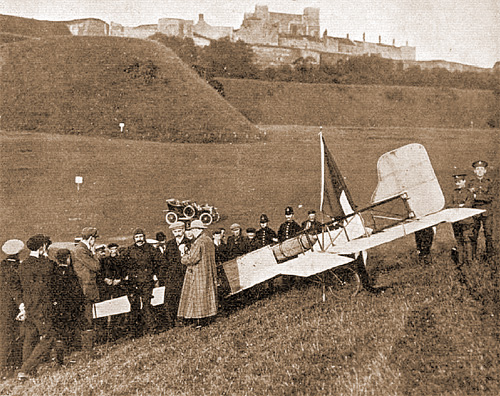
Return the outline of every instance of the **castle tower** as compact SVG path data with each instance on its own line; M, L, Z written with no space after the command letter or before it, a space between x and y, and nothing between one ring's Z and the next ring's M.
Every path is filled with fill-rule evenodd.
M260 19L265 20L269 19L269 11L268 6L264 5L256 5L255 7L255 11L254 15L255 17Z
M304 13L303 18L307 28L306 35L318 38L320 37L320 9L313 7L308 7L304 9Z

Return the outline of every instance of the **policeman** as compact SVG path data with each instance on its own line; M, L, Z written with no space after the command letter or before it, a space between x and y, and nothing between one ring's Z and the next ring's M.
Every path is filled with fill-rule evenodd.
M281 225L278 232L278 241L282 242L287 239L292 238L302 230L301 226L293 219L294 215L293 207L288 206L285 210L285 215L286 221L283 223Z
M261 214L260 219L260 228L256 232L256 236L258 248L260 248L264 246L269 245L278 241L276 232L268 226L269 220L268 216L265 214Z
M472 163L474 170L475 177L471 178L467 186L469 190L473 195L473 208L483 209L487 211L474 217L474 221L472 233L472 255L475 259L477 255L477 241L482 224L485 237L486 245L486 257L490 258L494 255L493 238L493 226L492 203L494 197L492 180L486 176L488 163L482 160L479 160Z
M471 217L452 224L453 232L458 246L452 250L452 257L455 263L460 266L468 262L472 259L472 247L473 227L474 221ZM454 181L456 187L452 193L451 206L461 208L459 207L471 208L474 200L472 193L466 188L466 172L460 171L455 171L453 174Z

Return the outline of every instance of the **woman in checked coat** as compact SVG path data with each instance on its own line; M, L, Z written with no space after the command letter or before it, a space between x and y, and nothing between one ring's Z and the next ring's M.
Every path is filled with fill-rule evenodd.
M198 324L207 324L208 321L199 321L199 319L209 318L217 315L217 287L215 253L214 245L212 240L203 230L207 227L199 220L194 220L191 224L191 228L195 239L191 246L189 251L181 258L181 262L187 267L180 299L178 313L178 317L186 319L198 319Z

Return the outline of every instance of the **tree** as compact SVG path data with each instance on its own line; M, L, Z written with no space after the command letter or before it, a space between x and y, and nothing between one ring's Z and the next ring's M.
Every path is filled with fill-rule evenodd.
M247 78L253 78L256 74L256 68L253 62L253 51L249 45L240 40L236 42L231 42L229 38L223 38L221 39L212 41L210 45L204 48L201 52L199 63L201 67L208 71L209 74L218 77Z
M160 33L156 33L148 38L157 41L173 50L180 59L192 67L197 64L198 60L198 55L199 49L194 43L193 39L189 38L181 38L173 36L168 36L164 34Z

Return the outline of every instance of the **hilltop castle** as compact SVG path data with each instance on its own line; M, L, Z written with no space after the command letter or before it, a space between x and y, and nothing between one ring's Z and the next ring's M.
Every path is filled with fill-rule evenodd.
M203 14L199 14L198 22L175 18L160 18L157 24L126 27L113 22L109 25L102 21L93 19L66 22L73 35L105 35L146 39L156 33L183 38L191 38L197 46L208 46L211 41L227 37L232 41L241 40L251 45L256 65L261 68L293 64L299 59L305 59L312 64L334 64L341 59L347 59L353 56L374 55L403 62L405 67L417 65L423 68L435 67L434 63L416 61L416 48L408 45L396 46L394 39L391 45L383 43L379 35L379 43L367 42L363 33L363 41L351 40L348 34L345 38L327 36L326 29L321 36L320 29L320 9L312 7L305 8L302 14L294 14L270 12L267 6L256 5L254 12L245 13L243 21L239 29L222 26L212 26L205 21ZM452 71L456 70L461 71L481 68L450 62L440 61L439 66Z

